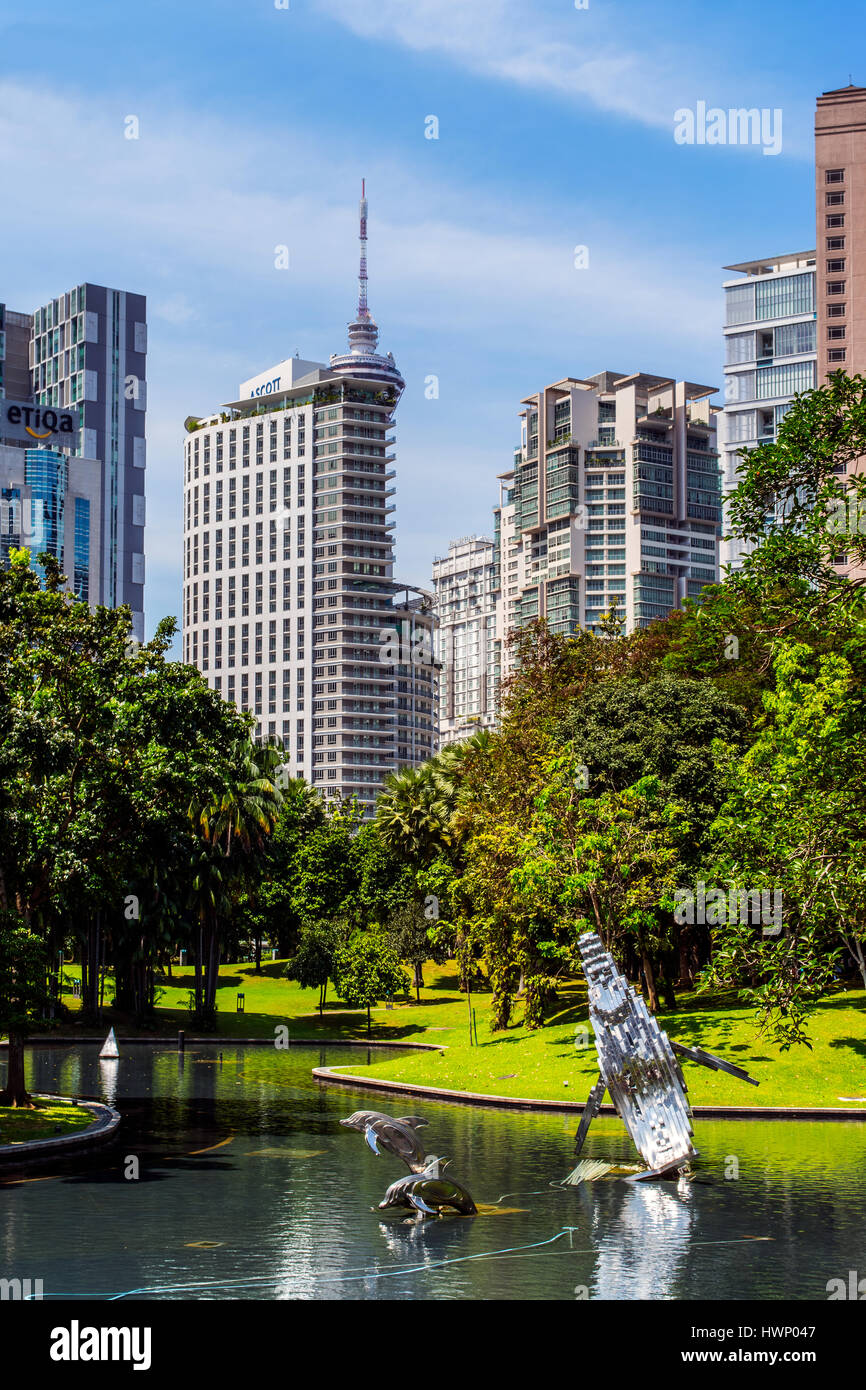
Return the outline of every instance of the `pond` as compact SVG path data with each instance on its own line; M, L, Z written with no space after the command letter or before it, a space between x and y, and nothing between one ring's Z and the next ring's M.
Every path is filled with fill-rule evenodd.
M115 1103L125 1116L117 1142L88 1156L0 1170L3 1269L43 1282L44 1296L140 1299L768 1299L827 1299L827 1281L866 1269L866 1122L695 1121L701 1160L693 1180L639 1184L607 1179L573 1188L554 1187L573 1167L574 1116L501 1111L322 1085L311 1077L311 1067L364 1062L365 1050L295 1046L289 1049L216 1045L190 1047L183 1056L167 1046L129 1045L117 1063L99 1063L96 1045L42 1047L27 1054L31 1089L103 1098ZM397 1158L373 1155L359 1133L341 1129L338 1120L358 1107L420 1115L430 1122L421 1135L428 1151L452 1157L451 1173L467 1186L481 1209L479 1216L424 1221L372 1210L404 1168ZM621 1123L613 1117L595 1120L583 1156L628 1164L636 1158Z

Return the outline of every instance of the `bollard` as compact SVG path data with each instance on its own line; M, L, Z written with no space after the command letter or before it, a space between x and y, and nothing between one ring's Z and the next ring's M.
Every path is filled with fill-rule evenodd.
M177 1037L177 1050L182 1053L184 1051L185 1041L185 1035L183 1030L179 1030Z

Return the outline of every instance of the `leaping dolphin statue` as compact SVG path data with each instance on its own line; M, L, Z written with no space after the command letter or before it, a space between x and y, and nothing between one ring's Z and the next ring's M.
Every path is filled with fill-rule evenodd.
M358 1111L339 1122L342 1126L362 1132L368 1145L378 1157L380 1152L379 1145L406 1163L413 1173L423 1172L427 1160L426 1156L415 1130L427 1126L428 1121L416 1116L410 1116L395 1118L381 1112L369 1111Z
M442 1175L442 1170L450 1160L430 1155L423 1170L397 1180L387 1189L384 1199L379 1204L379 1210L391 1208L413 1208L423 1215L438 1216L444 1208L449 1207L464 1215L472 1216L477 1215L477 1207L470 1193L458 1182Z

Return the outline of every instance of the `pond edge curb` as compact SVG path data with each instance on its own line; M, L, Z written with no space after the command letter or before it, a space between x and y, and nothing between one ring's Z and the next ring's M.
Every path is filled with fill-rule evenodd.
M95 1116L94 1123L72 1134L44 1139L29 1140L16 1144L0 1144L0 1160L26 1161L85 1148L105 1142L114 1135L121 1122L121 1114L111 1107L100 1102L78 1099L75 1103L80 1108L90 1110ZM73 1103L72 1097L33 1092L36 1098L56 1102Z
M350 1074L327 1067L314 1067L311 1074L319 1082L389 1091L457 1103L511 1109L581 1114L585 1108L584 1102L506 1097L418 1085ZM850 1120L866 1121L866 1108L854 1110L831 1107L735 1107L697 1105L690 1107L695 1118L820 1120L843 1121ZM603 1104L600 1109L601 1115L616 1115L613 1105Z

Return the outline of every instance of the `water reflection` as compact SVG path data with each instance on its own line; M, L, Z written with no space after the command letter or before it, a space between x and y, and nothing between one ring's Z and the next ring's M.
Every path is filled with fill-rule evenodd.
M144 1289L136 1297L203 1298L573 1299L579 1286L598 1299L825 1298L827 1281L866 1267L863 1213L866 1194L866 1123L696 1122L696 1140L703 1156L695 1180L647 1184L605 1180L573 1189L554 1186L571 1169L574 1122L558 1115L513 1113L417 1100L411 1107L431 1122L424 1134L431 1150L449 1155L480 1206L480 1216L426 1222L378 1213L376 1204L403 1168L387 1154L378 1159L337 1123L354 1109L393 1103L370 1093L319 1086L309 1075L312 1065L347 1062L348 1049L237 1047L224 1045L176 1051L173 1047L128 1046L117 1063L99 1063L98 1046L45 1048L27 1055L31 1088L110 1099L124 1115L118 1142L90 1159L42 1164L38 1182L14 1183L15 1173L0 1169L4 1214L2 1262L43 1281L46 1292L97 1296ZM601 1116L591 1130L584 1156L626 1164L635 1156L618 1121ZM138 1157L139 1180L125 1177L127 1156Z
M100 1059L98 1060L99 1070L99 1078L101 1097L107 1105L114 1107L117 1097L118 1072L120 1064L119 1059Z
M592 1234L598 1243L598 1256L591 1296L603 1299L671 1299L680 1297L686 1257L696 1218L693 1201L694 1191L686 1180L647 1183L616 1183L609 1206L603 1211L597 1205L592 1212Z

